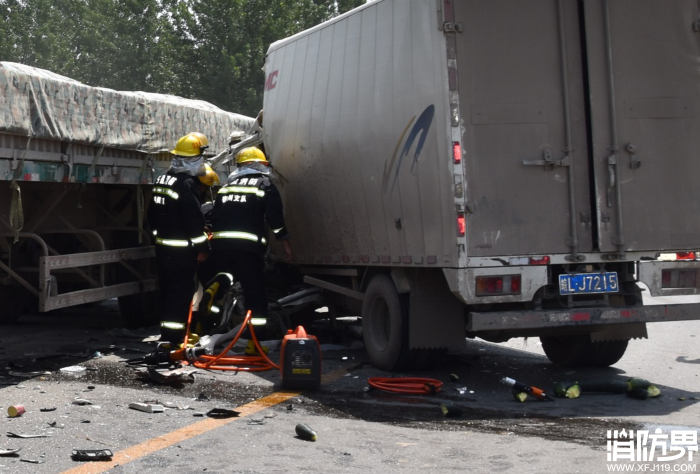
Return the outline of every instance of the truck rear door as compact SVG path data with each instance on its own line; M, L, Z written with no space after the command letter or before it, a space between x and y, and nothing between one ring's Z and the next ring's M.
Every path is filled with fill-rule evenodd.
M589 147L586 129L586 103L579 18L579 3L575 0L554 1L550 0L473 0L449 1L443 3L445 20L457 24L456 51L460 107L463 130L464 163L469 214L467 223L468 253L470 257L481 256L566 253L571 254L593 250L589 169Z
M695 250L700 232L700 188L695 181L700 172L700 161L696 158L700 145L700 14L697 0L662 1L658 0L534 0L444 1L444 18L456 23L456 54L468 200L468 255L473 256L599 252L618 254L630 251Z
M600 249L604 252L616 252L670 249L689 250L696 248L700 232L700 189L697 179L700 174L700 121L700 27L697 0L598 0L583 2L590 96L592 143Z

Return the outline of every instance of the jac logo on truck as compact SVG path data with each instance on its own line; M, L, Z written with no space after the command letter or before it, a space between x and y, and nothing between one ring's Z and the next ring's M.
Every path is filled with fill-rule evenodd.
M269 74L266 80L264 89L266 90L264 91L269 91L275 88L277 84L278 70L275 70Z
M389 192L393 192L401 167L404 156L407 156L415 141L420 133L410 172L414 172L413 171L426 140L428 132L431 126L433 119L435 110L435 106L430 104L422 113L416 121L408 136L394 169L397 156L397 152L407 131L416 118L416 115L411 118L403 131L396 145L391 159L388 165L385 163L383 178L383 189L386 193L390 178L393 173L393 178Z

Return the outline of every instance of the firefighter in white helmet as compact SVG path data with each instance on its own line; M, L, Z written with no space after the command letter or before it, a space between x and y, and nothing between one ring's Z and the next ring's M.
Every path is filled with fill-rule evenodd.
M277 240L282 242L287 260L292 260L292 252L289 242L289 235L285 226L282 201L278 190L272 182L272 170L263 152L254 146L241 150L236 156L237 169L229 176L226 184L219 190L211 216L212 230L212 248L215 253L219 271L231 272L243 288L246 311L251 310L253 324L262 325L266 323L267 309L264 270L264 255L267 247L268 227Z
M167 172L156 180L147 216L149 225L155 236L156 262L159 287L159 309L161 325L161 341L170 343L173 347L183 343L191 302L197 286L196 276L198 263L207 259L209 247L201 205L200 186L203 182L200 178L207 179L207 168L203 154L208 145L208 141L204 135L189 134L180 138L171 153L175 155Z

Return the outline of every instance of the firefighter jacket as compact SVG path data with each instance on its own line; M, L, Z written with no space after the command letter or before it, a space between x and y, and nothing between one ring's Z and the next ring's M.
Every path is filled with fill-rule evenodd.
M173 248L193 248L199 252L207 252L209 247L207 237L204 231L205 222L201 210L198 190L199 186L197 178L185 173L175 173L169 172L157 178L153 191L153 196L149 206L147 216L149 225L155 236L155 244Z
M271 182L269 174L259 172L253 168L241 168L239 173L233 172L227 184L219 190L211 216L213 235L212 245L214 249L227 249L263 253L267 244L267 226L271 229L277 240L284 240L289 238L284 222L282 201L276 186Z

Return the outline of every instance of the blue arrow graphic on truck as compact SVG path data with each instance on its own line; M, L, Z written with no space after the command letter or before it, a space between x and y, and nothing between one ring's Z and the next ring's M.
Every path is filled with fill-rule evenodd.
M426 139L434 117L435 106L430 104L422 113L414 125L410 132L399 157L393 176L390 192L393 192L401 167L403 157L407 156L416 138L420 135L416 148L411 168L412 173L418 159ZM391 171L394 167L394 162L396 161L397 153L406 132L415 119L414 115L409 121L402 133L397 143L388 166L385 164L383 176L383 189L386 191Z

